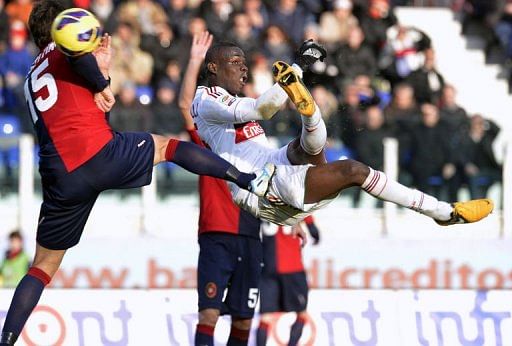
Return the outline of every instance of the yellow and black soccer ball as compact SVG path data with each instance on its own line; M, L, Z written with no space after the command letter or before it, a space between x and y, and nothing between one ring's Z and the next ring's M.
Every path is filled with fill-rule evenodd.
M51 30L51 36L57 47L60 50L65 54L72 57L76 57L95 50L101 41L102 33L102 29L100 24L96 17L90 12L81 8L71 8L59 13L53 22Z

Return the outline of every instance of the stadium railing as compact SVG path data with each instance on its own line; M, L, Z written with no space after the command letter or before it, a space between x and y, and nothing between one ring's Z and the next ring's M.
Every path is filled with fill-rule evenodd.
M35 198L34 179L35 160L34 153L34 140L32 136L28 135L21 135L18 140L19 150L19 169L18 192L18 223L20 229L28 231L33 221L32 219L34 215L33 207ZM509 141L506 147L506 153L504 158L503 173L502 192L503 200L500 221L501 230L500 237L512 237L512 194L505 191L512 192L512 142ZM141 204L141 209L140 232L144 232L149 229L149 225L148 221L152 219L152 215L157 204L158 204L156 170L154 170L152 183L148 186L143 187L140 191ZM398 176L398 144L395 138L386 138L384 141L384 170L389 177L396 180ZM385 203L382 215L382 226L381 231L382 235L386 235L390 228L390 221L396 219L398 212L398 208L393 203Z

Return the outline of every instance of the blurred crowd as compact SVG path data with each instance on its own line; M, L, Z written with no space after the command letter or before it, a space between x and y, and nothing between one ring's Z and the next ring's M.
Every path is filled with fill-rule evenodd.
M461 14L463 34L481 36L485 42L485 49L486 57L493 62L499 62L504 63L510 68L512 60L512 0L467 0L465 1L457 1L454 10ZM496 47L500 50L500 57L490 57ZM510 86L512 91L512 76L509 77Z
M328 125L329 141L333 160L343 156L357 159L378 169L383 169L383 137L394 137L399 140L401 179L432 194L455 200L461 186L467 186L472 197L484 196L491 185L500 180L501 168L494 157L492 145L499 130L495 124L480 115L469 115L455 102L457 90L446 82L436 67L436 56L429 37L417 28L400 25L393 11L396 5L451 6L459 11L494 1L460 0L277 0L273 1L257 0L73 0L70 4L89 9L100 19L106 31L113 35L114 58L111 70L112 88L118 100L109 118L114 129L122 131L142 130L183 136L183 126L176 102L182 76L187 63L192 34L208 30L215 35L216 40L234 42L245 51L250 71L250 81L244 91L246 96L257 97L273 84L271 65L276 60L293 61L295 51L302 41L310 38L321 42L329 52L326 59L313 65L305 80L318 104ZM23 79L35 52L30 42L26 27L32 0L0 0L0 71L2 92L0 102L1 112L20 115L20 131L32 131L23 96ZM274 136L281 145L300 132L301 121L292 105L287 105L273 120L262 124L269 136ZM495 27L510 42L512 22L505 11L503 17L508 29Z

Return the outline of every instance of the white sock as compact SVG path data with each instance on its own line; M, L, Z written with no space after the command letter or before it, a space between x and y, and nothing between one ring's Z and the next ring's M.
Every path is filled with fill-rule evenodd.
M389 180L384 173L370 168L370 172L364 183L360 187L373 196L383 200L392 202L430 217L441 221L445 221L451 218L452 207L448 202L439 201L434 197L417 190L409 188L395 181Z
M305 116L301 115L302 121L302 130L300 142L301 146L307 153L311 155L315 155L320 153L324 147L326 143L327 133L325 124L322 118L320 108L315 104L315 113L311 116Z

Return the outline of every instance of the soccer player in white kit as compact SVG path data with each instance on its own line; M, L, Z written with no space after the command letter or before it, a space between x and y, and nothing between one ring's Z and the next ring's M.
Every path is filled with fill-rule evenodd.
M449 204L417 190L409 188L387 178L385 174L354 160L343 160L326 163L323 149L326 142L326 128L319 109L315 104L309 92L302 83L302 67L306 67L325 55L322 47L311 41L306 41L298 52L298 65L290 66L283 62L275 62L273 72L277 83L258 98L239 97L248 78L248 70L244 53L238 46L228 43L219 43L209 49L205 61L207 72L208 87L198 87L192 105L191 112L201 138L213 151L243 171L253 171L264 168L267 162L275 164L275 168L267 165L270 174L274 174L265 197L259 197L230 184L233 199L238 205L259 218L279 225L294 225L316 210L326 205L344 189L351 186L359 186L371 195L416 211L433 218L438 224L445 225L475 222L487 216L493 209L492 200L485 199ZM302 134L287 145L277 149L271 147L258 121L271 119L290 97L302 116Z

